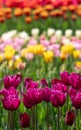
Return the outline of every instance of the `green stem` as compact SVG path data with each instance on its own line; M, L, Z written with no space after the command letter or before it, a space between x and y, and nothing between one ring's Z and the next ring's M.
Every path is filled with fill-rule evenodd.
M8 111L8 130L14 130L14 112L12 111Z
M32 109L32 130L35 130L35 110L33 106Z
M68 95L67 93L66 100L66 111L68 111L68 101L69 103L68 99Z
M76 124L77 112L78 112L76 108L75 109L75 115L74 126L74 130L76 130Z
M58 121L57 119L58 126L57 124L58 130L60 130L60 108L58 106Z
M36 106L36 130L37 130L37 104Z
M48 108L48 103L46 104L47 106L47 111L46 115L47 113L46 118L47 130L49 130L49 119L48 115L49 117Z

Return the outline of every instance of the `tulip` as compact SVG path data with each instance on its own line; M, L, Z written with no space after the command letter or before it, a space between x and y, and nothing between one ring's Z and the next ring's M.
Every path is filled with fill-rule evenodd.
M72 72L69 76L69 82L71 86L75 89L80 89L81 87L81 78L80 74Z
M48 86L48 84L45 78L43 78L42 80L41 78L40 85L43 87Z
M42 90L37 88L29 88L26 93L27 94L23 94L23 102L26 108L32 108L32 106L36 106L35 105L42 102L43 98L42 94Z
M2 90L2 94L4 97L5 98L1 98L3 105L4 109L11 111L13 111L17 109L18 109L18 108L20 104L20 100L18 96L20 94L15 90L17 89L14 89L13 87L9 89L10 90L4 89Z
M74 95L69 96L71 97L72 104L76 109L80 109L81 107L81 91L80 90L76 93L76 95L72 96Z
M29 116L25 111L24 113L20 114L20 126L23 128L29 127L30 125L30 120Z
M65 123L70 126L73 125L74 121L74 116L75 118L74 111L70 110L71 111L67 111L66 114L65 119Z
M47 102L51 101L50 100L51 93L51 89L48 87L44 87L43 90L43 100Z
M66 71L60 73L61 80L62 80L64 84L69 85L69 73Z
M66 93L67 91L67 86L62 83L57 83L53 85L52 84L52 88L55 90L62 91L60 92Z
M64 104L66 100L66 94L63 93L63 92L56 90L52 89L51 94L50 100L53 106L58 107L62 107Z
M25 89L33 88L31 89L35 88L38 88L38 83L33 81L31 78L26 78L24 81L24 86L27 88Z
M62 82L62 81L56 78L54 78L54 80L53 78L51 82L52 86L52 87L56 84Z
M9 75L5 76L3 80L4 80L4 87L7 89L11 89L9 88L14 87L16 90L21 81L22 77L20 74L16 74L16 75L11 76L13 75Z

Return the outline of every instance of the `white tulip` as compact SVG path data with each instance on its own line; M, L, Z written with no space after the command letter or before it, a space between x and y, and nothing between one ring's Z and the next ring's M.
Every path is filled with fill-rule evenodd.
M35 37L39 35L39 29L37 28L33 28L31 31L32 36L36 36Z
M47 32L47 36L50 37L53 35L54 35L55 31L56 30L52 28L48 28Z
M1 38L5 41L12 38L17 34L17 30L12 30L10 31L9 31L5 33L2 34Z
M19 33L18 32L18 36L22 39L26 41L28 41L30 37L29 36L27 32L23 31Z
M81 30L76 30L75 35L78 39L81 39Z
M71 29L67 29L65 32L66 39L67 38L71 38L73 31Z
M62 31L60 30L56 30L55 35L57 37L61 37L62 35Z

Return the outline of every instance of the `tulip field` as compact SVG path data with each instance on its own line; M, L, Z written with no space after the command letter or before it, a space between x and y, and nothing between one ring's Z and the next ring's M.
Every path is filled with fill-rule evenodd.
M30 0L32 1L26 0L0 0L0 130L81 130L81 0Z

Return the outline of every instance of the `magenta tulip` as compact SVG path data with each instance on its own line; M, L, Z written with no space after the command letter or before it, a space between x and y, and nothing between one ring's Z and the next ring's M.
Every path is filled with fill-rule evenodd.
M61 79L64 84L69 85L69 73L66 71L62 72L60 74Z
M52 88L50 100L53 106L57 107L61 107L65 104L66 98L66 94L60 91L53 89Z
M24 86L27 88L25 89L33 88L31 89L35 88L38 88L38 83L34 81L30 78L26 78L24 81Z
M69 82L71 86L75 89L80 89L81 87L81 78L80 74L72 72L69 77Z
M27 94L23 94L23 102L26 108L30 108L35 105L42 102L43 98L42 94L42 90L37 88L32 88L34 89L30 88L29 88L26 93Z
M8 75L4 77L4 86L6 89L10 89L10 87L14 87L16 90L18 86L19 85L22 79L22 76L19 74L14 75L12 76L13 75Z
M3 98L1 98L3 105L4 109L8 110L13 111L17 109L18 109L18 108L20 104L20 100L18 96L19 94L20 93L16 91L16 88L15 90L12 86L12 88L8 89L10 90L4 89L2 91Z
M51 89L48 87L44 87L43 90L43 100L47 102L51 101L50 100L51 93Z

